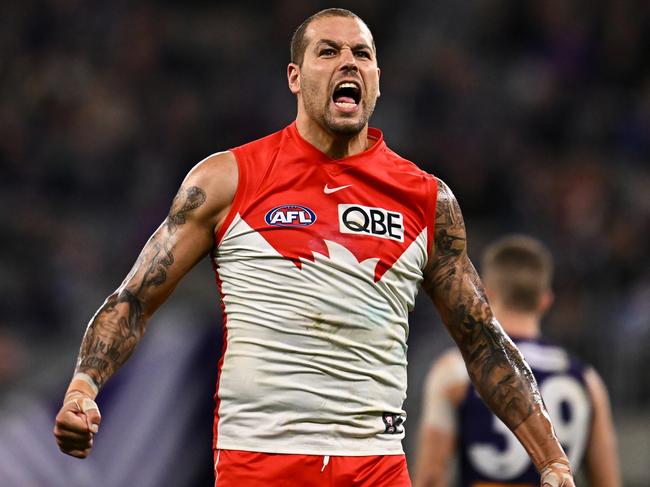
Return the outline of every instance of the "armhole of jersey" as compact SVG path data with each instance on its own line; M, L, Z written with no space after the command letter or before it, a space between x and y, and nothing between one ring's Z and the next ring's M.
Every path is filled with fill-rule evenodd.
M242 203L244 196L248 174L245 165L238 154L236 149L231 149L230 152L234 155L238 170L238 179L236 191L230 208L220 227L216 233L215 240L217 246L219 245L225 234L225 233L230 226L235 216L238 212Z
M429 190L429 194L427 210L427 260L430 259L434 243L434 235L436 219L436 214L438 190L438 186L437 179L432 175L428 181Z

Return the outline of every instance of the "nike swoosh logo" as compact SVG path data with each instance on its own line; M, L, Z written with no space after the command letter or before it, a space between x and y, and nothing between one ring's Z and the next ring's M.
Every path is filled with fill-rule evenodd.
M347 185L331 188L329 188L327 184L326 184L324 188L324 192L325 194L329 194L334 193L338 191L349 187L353 185L349 184Z

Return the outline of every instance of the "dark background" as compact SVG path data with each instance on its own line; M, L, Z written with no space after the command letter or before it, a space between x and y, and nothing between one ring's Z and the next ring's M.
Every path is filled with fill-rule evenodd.
M144 242L165 216L181 179L193 165L208 155L281 129L295 117L295 102L286 85L289 39L297 24L321 8L339 6L352 9L368 22L378 46L382 94L371 124L383 129L388 146L449 183L464 210L472 258L476 261L487 242L510 231L525 232L544 240L556 257L556 304L545 322L545 333L596 366L610 390L627 486L648 485L647 454L650 449L650 238L650 11L646 0L615 0L345 1L333 5L318 1L231 2L28 0L0 4L0 451L1 486L151 485L211 485L211 400L220 345L219 299L208 261L200 263L153 319L137 354L100 396L104 422L92 456L83 462L59 455L50 430L71 372L85 325L101 302L124 278ZM420 388L428 366L450 342L431 305L423 299L411 319L407 451L413 453L419 415Z

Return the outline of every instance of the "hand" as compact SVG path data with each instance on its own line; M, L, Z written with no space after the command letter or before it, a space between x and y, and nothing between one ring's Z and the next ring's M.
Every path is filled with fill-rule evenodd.
M556 461L543 468L541 472L541 487L575 487L575 485L570 467L565 463Z
M64 403L56 417L55 424L53 431L61 451L69 455L79 458L87 457L93 445L94 436L99 430L99 425L101 421L101 417L98 406L92 398L80 391L71 391L65 396Z

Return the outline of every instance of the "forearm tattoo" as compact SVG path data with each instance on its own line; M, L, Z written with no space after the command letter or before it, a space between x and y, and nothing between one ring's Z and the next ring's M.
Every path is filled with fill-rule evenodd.
M187 189L182 188L174 199L169 213L165 221L146 244L126 279L117 291L107 298L91 320L83 338L75 372L83 372L91 377L100 389L128 358L144 333L147 319L152 312L148 307L148 299L167 282L169 268L176 262L172 249L175 239L174 235L180 227L186 223L188 215L206 202L206 194L201 188L193 186Z
M531 414L536 404L541 402L534 376L517 349L496 320L490 308L481 282L466 252L466 235L461 210L454 196L444 183L440 182L436 212L434 257L423 284L429 295L433 297L444 321L465 359L470 377L485 402L511 429L515 428Z

